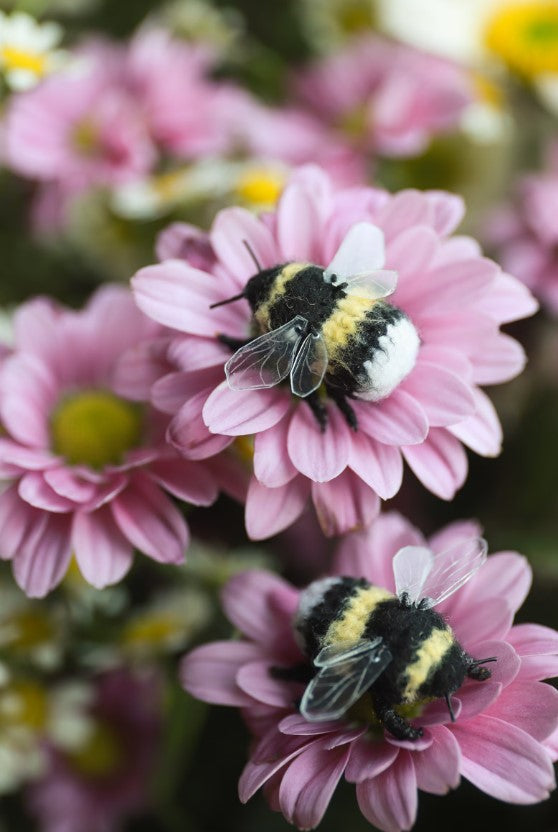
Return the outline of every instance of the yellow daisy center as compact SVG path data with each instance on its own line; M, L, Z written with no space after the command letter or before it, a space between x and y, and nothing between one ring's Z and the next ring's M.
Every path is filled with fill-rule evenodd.
M353 34L369 30L374 26L376 16L374 10L374 4L369 0L349 0L343 3L338 12L338 19L340 28L347 34Z
M25 680L12 683L0 696L0 723L10 728L19 727L36 732L41 731L46 725L48 713L48 704L45 690L37 683Z
M71 136L71 143L75 150L82 155L91 157L99 152L99 130L93 119L89 118L84 118L77 123L74 127Z
M139 445L142 437L142 411L137 405L122 399L107 391L86 391L66 398L58 406L51 417L51 441L54 452L62 456L71 464L83 464L99 470L108 464L118 464L122 461L127 451Z
M145 615L129 622L125 627L122 638L124 645L133 648L155 648L163 646L181 636L184 630L184 622L170 612L160 612Z
M78 750L68 754L68 758L73 768L83 775L94 778L108 777L120 769L123 761L123 750L121 742L109 724L99 719L93 727L88 739Z
M253 169L241 174L236 184L235 190L237 195L243 202L252 207L271 206L275 205L283 189L285 182L285 178L278 172L263 168L259 169Z
M510 69L530 79L546 73L558 73L558 2L515 3L504 7L489 20L485 33L486 46L504 61Z
M0 61L7 72L21 70L30 72L40 78L46 73L47 57L43 54L28 51L15 47L5 45L0 48Z

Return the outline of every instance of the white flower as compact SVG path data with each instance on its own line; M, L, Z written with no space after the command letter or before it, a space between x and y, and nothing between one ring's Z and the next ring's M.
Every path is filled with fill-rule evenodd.
M25 13L15 12L8 16L0 11L0 69L9 87L16 91L23 91L33 87L36 83L59 67L63 61L65 54L55 48L62 38L62 29L58 24L51 22L40 24L32 17Z

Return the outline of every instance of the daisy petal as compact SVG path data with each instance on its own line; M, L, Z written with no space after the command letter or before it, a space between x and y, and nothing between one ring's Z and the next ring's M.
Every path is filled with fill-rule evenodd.
M203 410L203 417L206 425L212 433L236 436L259 432L268 429L278 423L290 408L290 397L279 391L270 389L266 390L243 391L231 390L226 380L214 390L206 401Z
M347 466L351 444L349 429L343 417L337 408L333 406L328 407L328 424L326 430L321 430L310 408L301 404L296 410L291 419L288 434L287 445L290 458L294 466L303 474L315 482L327 482L337 477Z
M98 589L117 582L123 578L130 568L133 560L133 549L131 543L123 536L115 522L108 506L104 506L96 511L88 513L80 512L74 516L72 534L72 546L80 569L85 579Z
M396 762L389 768L372 779L358 784L356 788L358 804L362 812L369 822L385 832L399 832L411 829L415 822L418 800L415 771L411 753L407 751L401 751Z
M431 491L440 498L448 500L452 499L455 493L464 483L468 467L467 458L462 446L448 431L442 428L432 428L423 444L403 447L402 452L405 459L419 480Z
M245 519L248 536L252 540L261 540L273 536L291 525L301 514L307 501L310 491L308 482L302 477L297 477L283 486L272 488L268 488L261 484L254 476L250 483L246 499L246 512Z
M262 657L260 648L247 642L227 640L215 642L196 648L182 659L179 670L179 676L182 686L193 696L210 703L240 707L244 707L252 703L252 698L242 692L236 682L236 676L239 670L244 664L256 661Z

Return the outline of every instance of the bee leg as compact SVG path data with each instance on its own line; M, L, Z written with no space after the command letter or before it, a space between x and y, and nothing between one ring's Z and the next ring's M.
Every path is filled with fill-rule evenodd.
M246 339L241 339L228 336L221 333L217 335L217 340L219 341L229 348L234 352L244 346L250 343L254 339L250 338Z
M347 396L339 389L328 385L326 385L328 396L334 401L345 418L349 426L356 432L358 429L358 423L356 414L348 400Z
M488 662L496 661L496 657L491 657L481 660L476 660L469 656L466 657L467 663L467 668L466 672L469 679L470 678L479 681L485 681L491 677L491 671L487 668L480 666L485 663Z
M376 715L385 728L396 738L400 740L415 740L419 738L423 735L423 728L415 728L403 717L398 714L391 705L380 698L373 695L373 704Z
M328 423L328 415L327 410L322 400L316 392L315 392L305 397L305 400L308 404L320 427L321 432L324 433Z

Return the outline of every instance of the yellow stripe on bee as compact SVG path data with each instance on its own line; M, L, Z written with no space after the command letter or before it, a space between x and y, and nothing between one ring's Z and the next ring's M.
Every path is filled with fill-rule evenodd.
M341 350L354 336L368 311L374 306L375 301L365 298L355 297L349 295L339 300L334 311L322 326L322 332L330 358L335 358L335 353Z
M378 587L360 588L357 593L349 599L341 617L331 623L325 636L322 646L344 642L356 642L362 638L369 618L378 603L394 597L389 591Z
M269 318L272 307L285 292L288 284L298 272L310 265L307 263L288 263L281 270L277 276L271 290L268 300L259 307L255 314L255 318L262 332L266 332L270 330L270 323Z
M423 642L417 652L417 659L406 668L407 684L403 693L403 702L413 702L420 688L426 680L432 669L439 665L446 653L455 642L451 628L442 629L436 629Z

